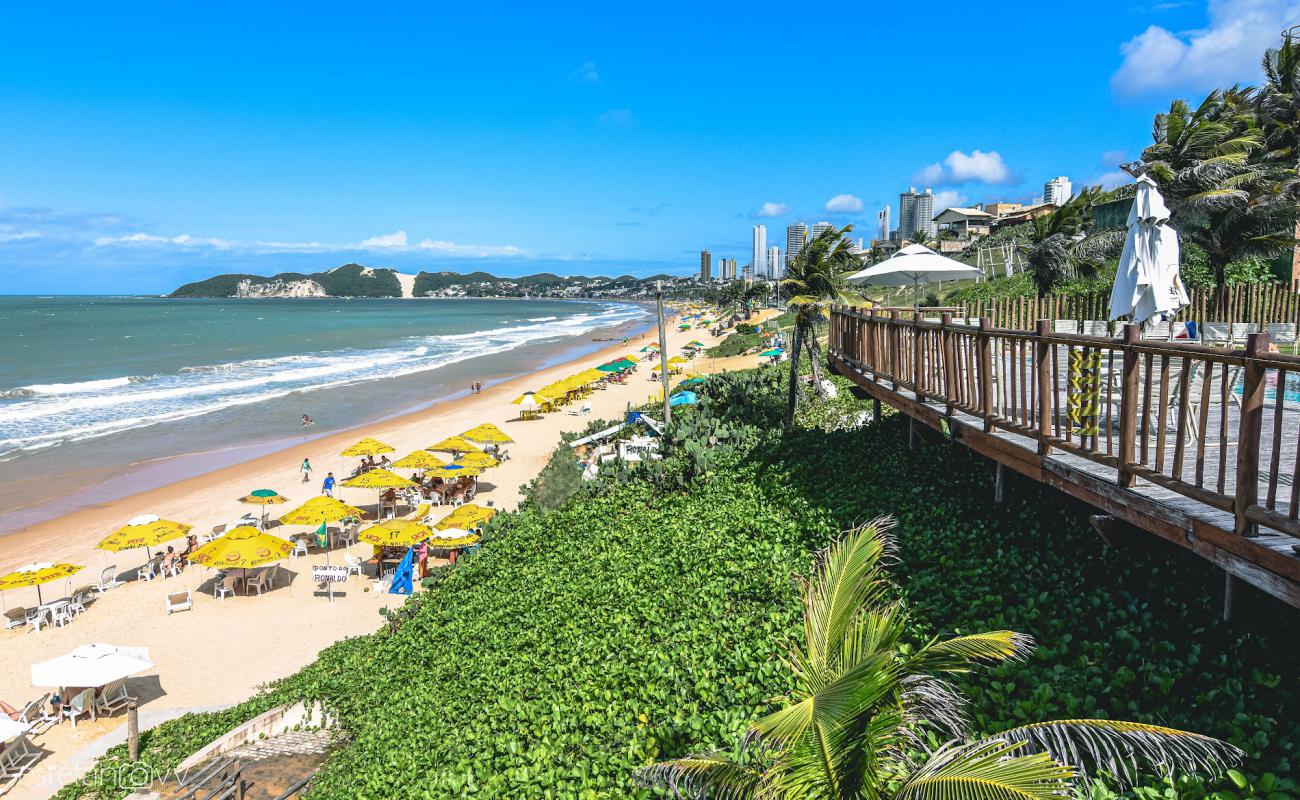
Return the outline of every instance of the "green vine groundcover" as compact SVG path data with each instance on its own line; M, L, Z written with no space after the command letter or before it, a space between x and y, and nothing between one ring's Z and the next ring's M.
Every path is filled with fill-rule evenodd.
M1222 574L1180 549L1146 537L1121 550L1107 549L1086 526L1088 508L1028 482L1012 481L1007 503L992 503L992 466L950 442L935 439L909 451L904 419L857 427L863 408L843 388L835 401L811 401L801 410L799 430L782 432L783 376L778 368L709 379L699 390L707 401L681 413L674 455L645 469L615 470L596 484L568 489L549 512L536 503L501 519L482 549L388 617L381 631L329 647L317 662L234 710L169 722L142 736L144 763L160 772L243 719L292 698L319 699L342 720L347 741L326 762L312 798L447 797L556 798L651 797L630 782L633 768L664 758L733 745L789 680L780 658L799 620L797 574L808 571L810 555L839 530L889 512L899 519L895 578L910 607L915 638L1005 628L1033 635L1040 645L1029 663L1011 664L967 678L978 733L1040 719L1098 716L1162 723L1228 739L1248 751L1247 765L1218 782L1151 777L1133 792L1139 797L1291 798L1300 724L1295 611L1254 593L1237 627L1219 622ZM119 747L85 780L63 790L58 797L122 796ZM1109 793L1097 782L1094 799Z

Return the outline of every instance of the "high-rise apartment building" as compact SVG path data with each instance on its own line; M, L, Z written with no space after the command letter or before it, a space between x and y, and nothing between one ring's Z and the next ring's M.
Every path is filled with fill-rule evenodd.
M822 221L812 225L810 232L810 238L814 239L821 235L825 231L834 228L832 224L826 221Z
M768 280L778 280L782 275L782 271L781 252L779 246L772 246L768 248L765 267L765 273Z
M762 276L767 256L766 226L761 224L753 226L752 237L752 255L750 263L751 271L750 279Z
M1059 206L1063 205L1072 197L1072 184L1067 176L1057 176L1046 182L1044 186L1043 202Z
M700 255L700 281L709 283L712 279L712 260L710 250L704 248Z
M729 259L722 256L719 260L719 279L726 281L734 280L736 275L736 264L735 259Z
M882 210L878 212L878 241L886 241L890 238L891 210L890 206L886 205Z
M900 238L911 239L918 230L931 237L935 233L934 214L934 197L931 189L927 187L922 193L918 193L915 187L910 187L907 193L900 193L898 232Z
M796 258L803 248L807 234L807 227L802 223L796 223L787 227L786 232L786 259L787 263L791 262Z

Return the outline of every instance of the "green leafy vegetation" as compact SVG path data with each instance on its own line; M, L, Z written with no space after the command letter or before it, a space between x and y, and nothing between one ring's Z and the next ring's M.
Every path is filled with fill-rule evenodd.
M992 503L993 467L952 442L929 436L909 451L904 419L856 427L867 406L853 399L840 378L835 398L808 397L799 405L794 428L783 430L787 376L782 367L708 378L697 390L705 402L676 410L673 454L647 467L607 471L600 480L543 493L537 488L520 513L500 517L483 549L388 615L382 631L330 646L315 663L233 710L172 721L142 735L146 763L163 770L235 724L290 698L319 700L341 720L346 740L322 771L313 798L442 797L578 798L655 796L632 781L635 769L700 751L730 750L754 721L779 707L771 700L797 688L782 657L801 635L798 575L809 573L813 553L842 531L887 513L896 516L897 552L888 574L910 619L900 646L912 649L932 638L1006 628L1033 636L1039 645L1029 660L955 678L969 699L972 734L983 735L1041 720L1095 717L1160 724L1227 739L1248 754L1238 773L1221 779L1146 777L1131 793L1140 798L1284 799L1295 795L1295 754L1300 751L1300 647L1292 633L1296 612L1249 592L1237 628L1219 622L1222 574L1188 552L1147 536L1110 550L1087 528L1087 508L1033 483L1011 480L1005 504ZM120 746L84 781L64 789L58 797L119 796L111 766L126 758ZM561 449L549 468L562 483L577 469L570 452ZM1089 791L1095 800L1112 793L1103 781Z
M282 273L269 277L241 274L227 274L183 285L172 293L171 297L233 297L237 295L240 283L247 281L251 286L302 281L312 281L320 285L329 297L400 297L402 293L396 271L391 269L369 268L356 264L348 264L328 271L308 274L300 273Z

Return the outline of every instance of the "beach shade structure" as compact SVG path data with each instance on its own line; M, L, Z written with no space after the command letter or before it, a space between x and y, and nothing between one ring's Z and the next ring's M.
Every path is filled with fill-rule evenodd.
M685 358L681 356L674 356L669 358L667 362L670 366L675 365L681 365L689 363L689 359Z
M430 538L429 543L431 547L453 549L473 545L479 541L480 536L465 529L452 527L436 530Z
M267 506L288 503L288 499L274 490L268 489L258 489L240 498L239 502L252 505L259 505L263 506L262 520L265 526L268 514Z
M293 551L294 545L289 541L249 526L239 526L195 550L189 557L190 562L214 569L247 569L261 567L284 559Z
M695 392L689 391L680 391L669 397L669 406L692 405L699 402L698 397Z
M375 546L402 547L410 547L428 538L433 530L427 525L409 519L390 519L361 531L358 535L358 540Z
M509 444L515 442L512 438L493 423L485 423L468 430L461 434L463 438L479 444Z
M523 419L538 413L540 408L541 402L535 392L529 391L517 398L513 403L520 406L520 418Z
M0 743L5 743L28 731L30 727L28 724L13 720L7 715L0 715Z
M623 356L621 360L627 361L637 365L641 360L631 353L630 353Z
M760 353L759 356L762 357L778 358L784 354L784 350L778 347L769 349Z
M394 452L394 448L375 439L366 437L340 452L340 456L353 457L373 456L381 454Z
M849 276L848 280L853 283L886 286L913 286L914 307L919 308L921 284L952 280L973 279L981 277L984 272L980 269L941 255L921 244L912 244L901 248L887 259Z
M689 330L692 326L688 323L683 323L678 326L679 331Z
M83 687L98 688L141 672L151 669L155 666L146 647L122 647L99 643L82 645L69 653L34 664L30 667L32 686L46 688Z
M477 526L492 519L497 512L493 509L483 507L473 503L469 503L461 506L437 523L436 528L440 530L471 527Z
M410 488L416 486L413 482L387 469L377 468L341 482L343 486L354 488L384 489L391 488Z
M285 525L293 525L314 526L351 517L360 518L363 514L362 510L331 497L318 496L280 517L279 521Z
M454 479L462 477L476 477L481 473L481 469L471 466L458 463L454 463L428 471L427 475L434 477L445 479Z
M479 449L478 446L468 439L462 436L452 436L423 449L433 451L450 452L454 454L475 451Z
M468 466L483 469L489 469L499 465L499 462L491 456L482 452L471 452L463 455L453 463L462 466Z
M1179 274L1179 245L1177 232L1168 225L1170 213L1154 181L1144 173L1136 182L1137 189L1127 222L1128 230L1118 266L1110 300L1110 320L1128 317L1139 324L1167 315L1173 315L1190 302Z
M612 374L622 371L623 368L618 365L618 362L612 361L596 366L595 369L603 373Z
M536 391L526 391L512 402L512 404L519 405L537 405Z
M61 579L67 578L81 570L83 566L64 563L37 562L25 565L6 575L0 577L0 590L4 590L34 586L37 590L38 598L38 605L44 604L41 592L41 586L47 583Z
M658 351L659 349L658 345L651 344L645 346L640 349L640 352L645 352Z
M96 546L100 549L115 552L142 547L146 548L147 557L151 556L149 549L162 543L182 537L188 534L192 526L182 523L161 519L155 515L149 514L133 518L128 523L100 541Z
M417 450L394 462L390 466L394 468L413 469L430 469L443 466L446 462L426 450Z
M699 376L691 376L679 381L678 386L693 386L701 384L705 382L705 379Z

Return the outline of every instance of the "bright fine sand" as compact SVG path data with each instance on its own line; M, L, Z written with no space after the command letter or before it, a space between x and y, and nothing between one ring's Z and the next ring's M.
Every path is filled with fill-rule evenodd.
M378 629L380 607L400 604L401 598L364 590L371 581L354 577L339 585L332 605L318 593L310 577L310 565L324 563L325 553L280 562L294 577L261 596L218 599L195 592L193 610L166 615L163 596L209 582L209 570L192 566L178 577L130 583L107 592L68 626L29 633L19 629L0 633L0 699L18 708L43 692L30 686L30 665L92 642L148 647L156 668L129 680L128 688L140 698L141 728L188 710L205 710L237 703L253 695L259 685L288 675L310 662L330 643ZM619 418L629 403L644 403L660 385L649 381L650 364L643 364L627 381L591 395L592 417L573 416L562 410L533 421L519 421L512 400L518 395L656 341L653 332L564 364L414 413L308 442L244 463L90 508L0 537L0 575L31 561L71 562L86 567L69 581L43 586L46 599L63 596L71 588L96 582L102 569L112 563L125 572L145 561L141 550L112 554L93 547L99 540L137 515L151 513L193 525L197 533L234 519L251 508L236 500L256 488L273 488L290 499L289 505L270 507L273 517L318 494L321 481L330 470L341 480L357 462L337 454L362 436L372 436L394 447L393 459L484 422L496 423L517 442L507 447L512 458L480 478L479 503L492 499L497 509L512 510L520 499L519 487L535 477L565 432L582 429L593 418ZM48 754L5 798L44 798L88 769L94 755L123 738L124 713L93 722L63 723L32 740ZM713 360L700 356L685 371L707 373L754 366L756 356ZM669 354L676 354L692 338L714 343L703 329L668 333ZM343 488L335 494L349 503L374 505L375 491ZM6 607L33 604L35 589L6 591ZM298 466L308 457L314 468L311 483L302 484ZM271 532L284 536L309 529L287 526ZM371 546L358 543L353 552L368 557ZM343 563L337 549L329 555L333 564Z

